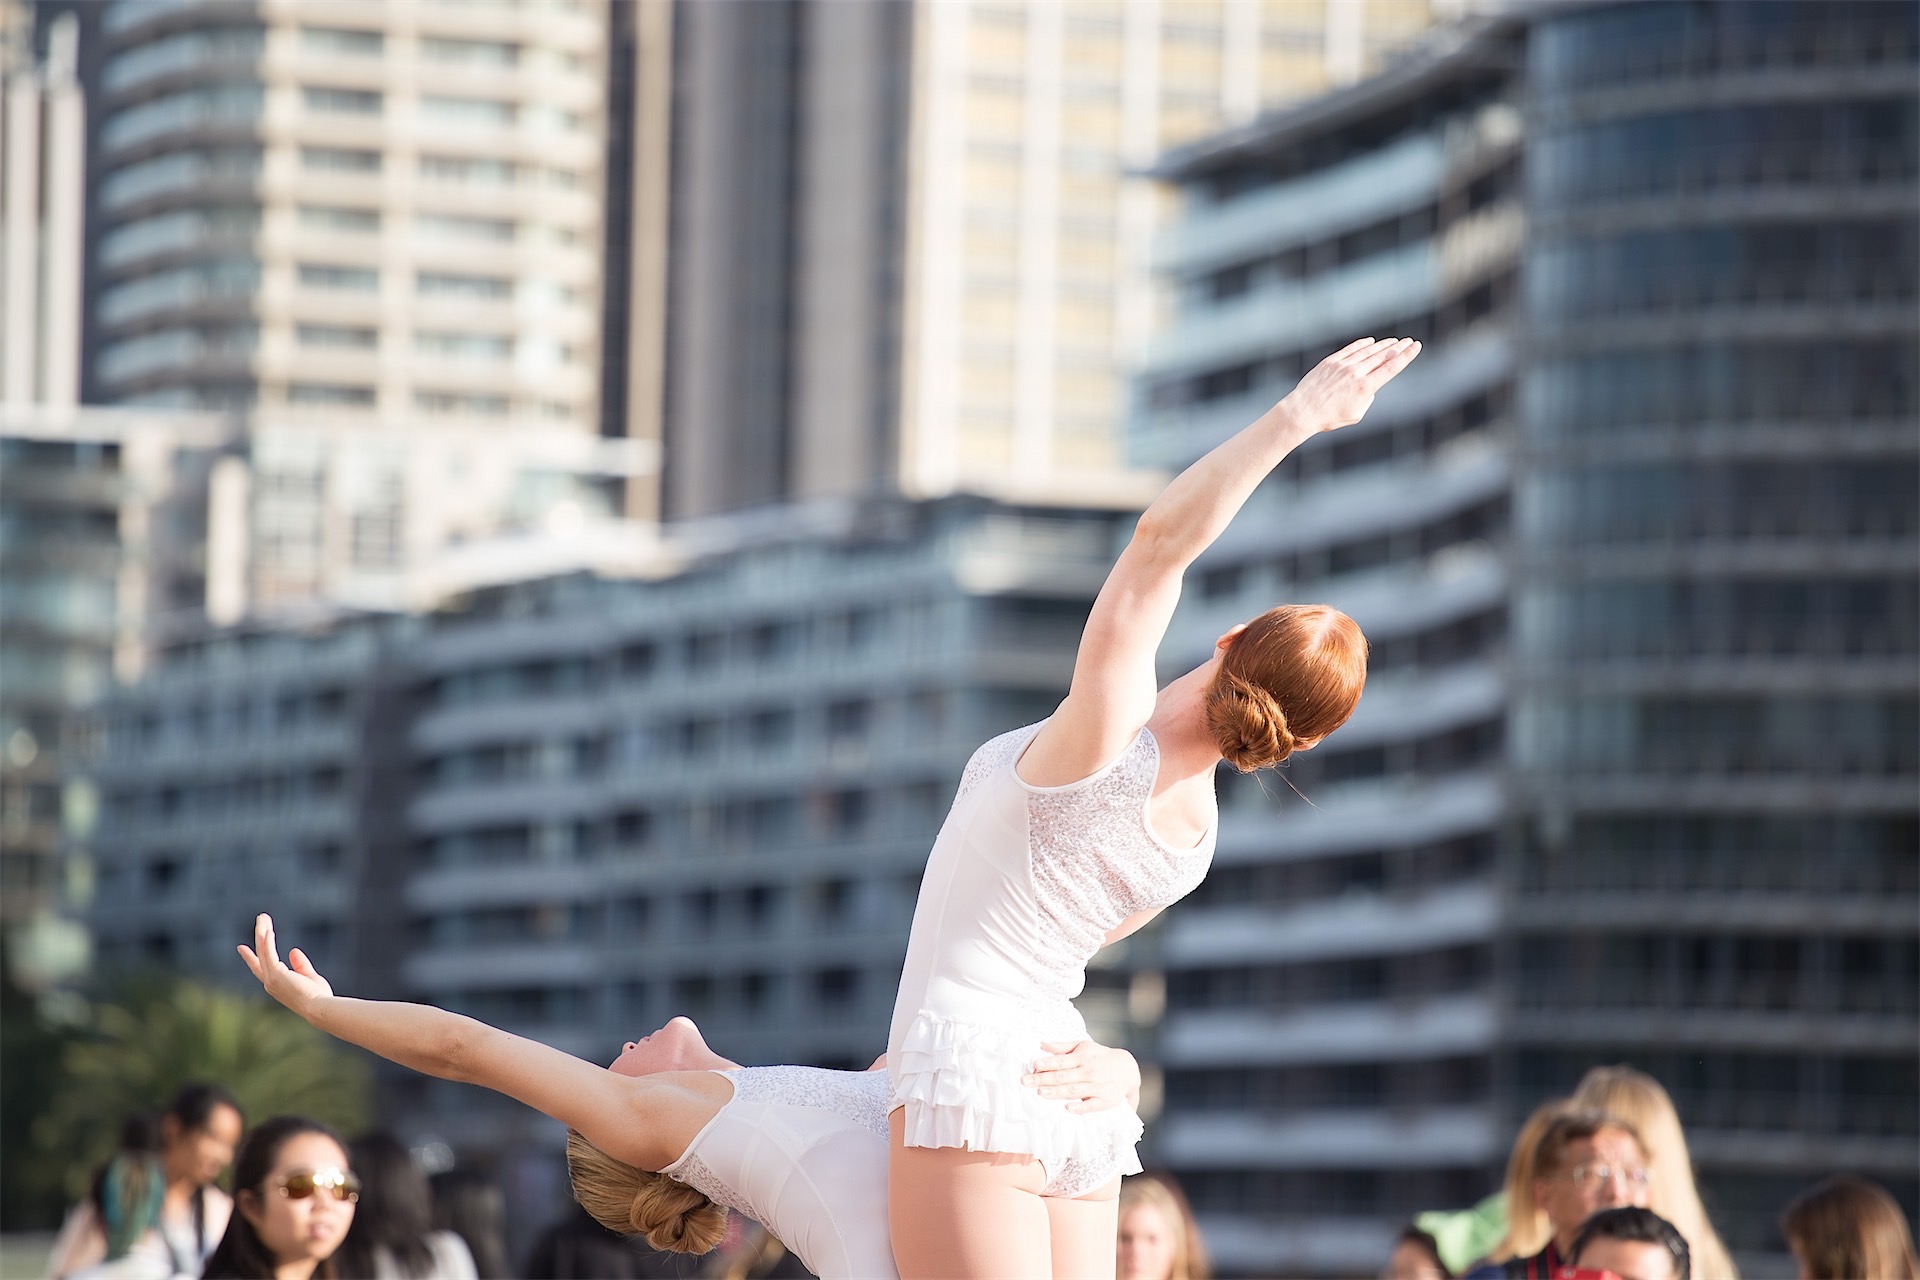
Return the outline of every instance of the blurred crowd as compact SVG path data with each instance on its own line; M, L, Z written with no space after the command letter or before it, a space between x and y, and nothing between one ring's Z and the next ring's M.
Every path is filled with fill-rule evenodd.
M1698 1194L1685 1135L1670 1097L1656 1079L1629 1067L1613 1066L1588 1071L1571 1096L1545 1102L1523 1123L1511 1149L1504 1188L1469 1211L1425 1213L1400 1234L1383 1275L1391 1280L1595 1280L1606 1275L1628 1280L1734 1280L1738 1273ZM1784 1207L1779 1225L1803 1280L1920 1280L1911 1233L1900 1207L1884 1189L1862 1177L1836 1176L1809 1188Z
M721 1246L705 1257L660 1253L608 1231L577 1208L543 1231L524 1258L510 1256L503 1194L489 1177L462 1169L427 1175L402 1143L381 1132L346 1142L324 1125L296 1116L274 1116L249 1128L239 1103L217 1084L182 1088L161 1114L128 1119L116 1153L97 1171L86 1199L70 1211L45 1270L59 1280L329 1280L370 1277L380 1280L641 1280L652 1277L788 1277L808 1274L780 1243L752 1224L734 1219ZM1685 1136L1669 1096L1656 1080L1629 1067L1590 1071L1571 1096L1539 1106L1514 1139L1504 1188L1470 1210L1423 1213L1400 1234L1382 1273L1389 1280L1720 1280L1738 1275L1695 1187ZM1780 1227L1804 1280L1920 1280L1911 1233L1901 1209L1886 1191L1862 1177L1836 1176L1808 1189L1784 1207ZM1118 1280L1206 1280L1210 1272L1205 1244L1178 1183L1163 1174L1127 1179L1120 1195L1115 1268ZM231 1196L217 1185L231 1165Z

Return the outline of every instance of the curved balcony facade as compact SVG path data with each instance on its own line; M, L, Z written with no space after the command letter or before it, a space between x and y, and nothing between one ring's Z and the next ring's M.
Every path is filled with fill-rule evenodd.
M1838 2L1609 5L1538 17L1531 39L1525 309L1532 350L1520 384L1525 437L1515 491L1513 775L1517 838L1507 872L1516 895L1512 1119L1596 1062L1632 1061L1660 1073L1677 1098L1721 1230L1737 1253L1773 1248L1773 1216L1788 1193L1834 1167L1856 1168L1886 1182L1912 1211L1920 937L1912 911L1920 768L1920 471L1916 283L1920 276L1920 20L1912 6Z
M102 402L265 410L287 421L535 422L590 430L597 419L605 6L568 0L499 6L385 5L356 0L265 0L259 3L131 2L111 5L101 20L106 47L97 78L91 336L90 396Z

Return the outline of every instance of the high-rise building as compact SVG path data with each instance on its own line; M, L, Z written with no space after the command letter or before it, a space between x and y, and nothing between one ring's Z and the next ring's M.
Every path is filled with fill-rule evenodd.
M1177 465L1251 420L1320 354L1355 335L1412 332L1430 345L1361 423L1301 451L1198 567L1173 643L1195 657L1223 629L1276 599L1324 598L1353 612L1374 640L1373 679L1353 723L1263 787L1227 781L1216 870L1129 961L1165 987L1165 1014L1142 1042L1162 1060L1166 1112L1149 1137L1189 1189L1226 1270L1320 1275L1376 1267L1394 1230L1418 1209L1463 1206L1494 1186L1519 1121L1597 1064L1627 1061L1661 1078L1676 1099L1712 1217L1747 1271L1780 1266L1776 1216L1791 1193L1835 1168L1866 1172L1915 1205L1920 959L1914 850L1920 839L1920 604L1916 176L1920 171L1920 19L1911 5L1730 3L1554 6L1445 30L1376 78L1167 157L1189 209L1159 250L1177 314L1147 353L1133 424L1145 460Z
M79 80L80 22L72 13L47 23L45 56L37 59L34 12L23 0L8 0L0 6L0 404L72 406L79 401L84 207L86 106Z
M85 835L97 808L87 788L69 788L71 766L87 746L70 713L105 694L116 680L136 680L146 667L150 623L176 610L199 607L222 557L207 550L222 540L208 531L211 489L232 429L209 415L24 406L0 406L0 918L11 971L30 987L67 975L85 960L55 921L65 900L64 852L70 837Z
M606 0L503 4L384 4L361 0L186 0L170 4L123 0L97 12L101 49L92 86L88 400L112 404L254 410L277 421L308 424L523 423L588 434L598 431L601 216L604 150Z
M651 110L671 118L639 129L668 208L658 216L675 260L635 291L634 312L657 323L665 367L656 390L633 385L626 433L666 442L665 512L694 516L782 500L889 493L923 496L965 491L1071 500L1076 493L1145 501L1151 485L1130 472L1122 444L1127 368L1151 330L1155 304L1146 264L1172 202L1132 174L1165 148L1355 77L1429 23L1430 0L1188 0L1030 4L985 0L887 5L824 0L807 4L677 5L636 56L655 73Z
M1184 194L1187 213L1160 241L1158 262L1176 311L1149 347L1135 397L1134 440L1143 461L1179 467L1260 417L1317 360L1358 336L1410 335L1426 347L1359 424L1307 444L1262 485L1225 537L1196 564L1167 647L1171 673L1205 659L1217 636L1281 601L1326 601L1352 614L1371 639L1369 686L1350 725L1273 776L1222 774L1219 846L1208 881L1133 945L1127 967L1164 982L1163 1013L1136 1045L1162 1072L1163 1115L1149 1129L1152 1157L1184 1182L1218 1263L1229 1274L1359 1275L1379 1266L1412 1209L1473 1203L1503 1159L1506 1136L1493 1094L1499 1023L1493 984L1499 910L1494 858L1505 809L1501 782L1508 582L1505 564L1521 225L1521 30L1509 22L1445 29L1383 74L1169 154L1156 171Z
M1795 3L1617 4L1538 16L1529 55L1527 319L1532 356L1522 376L1514 574L1513 844L1508 859L1509 1118L1598 1062L1632 1061L1656 1073L1675 1095L1714 1216L1736 1253L1774 1248L1779 1206L1814 1177L1842 1168L1882 1180L1913 1214L1920 1200L1914 1157L1920 1132L1920 598L1920 10L1912 5L1809 0Z
M388 959L405 939L404 923L382 913L381 876L407 853L399 823L404 818L406 698L391 678L405 641L418 622L403 616L333 614L313 617L302 627L202 629L166 645L144 678L115 690L89 713L98 747L86 771L98 804L98 821L84 842L86 875L77 895L95 935L94 966L101 974L124 975L152 967L228 979L236 939L245 940L257 911L272 910L285 937L308 951L345 992L391 994L391 964L358 964L362 948Z

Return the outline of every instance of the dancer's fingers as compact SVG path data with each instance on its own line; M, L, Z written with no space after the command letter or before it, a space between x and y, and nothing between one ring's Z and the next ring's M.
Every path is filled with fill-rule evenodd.
M1368 385L1376 390L1405 368L1421 351L1421 344L1410 339L1386 355L1367 372Z
M255 949L263 964L269 967L278 966L280 962L277 951L272 918L266 913L261 913L256 916L255 934Z
M290 963L294 971L304 976L317 977L317 971L310 959L300 948L293 948L289 954Z
M242 944L236 948L243 961L256 978L263 978L263 972L260 960L252 949Z

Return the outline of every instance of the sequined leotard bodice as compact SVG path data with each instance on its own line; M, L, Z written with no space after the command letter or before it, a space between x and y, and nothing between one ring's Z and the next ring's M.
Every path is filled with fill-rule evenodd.
M1213 826L1196 849L1174 850L1153 835L1147 812L1159 766L1158 743L1145 728L1119 757L1085 779L1060 787L1034 787L1019 779L1015 763L1042 726L1033 725L990 740L970 760L924 874L889 1039L890 1107L906 1107L906 1144L1030 1154L1039 1158L1050 1176L1049 1194L1073 1195L1140 1167L1132 1150L1142 1131L1137 1115L1123 1107L1080 1116L1020 1084L1043 1042L1085 1039L1087 1028L1071 1001L1083 989L1086 964L1114 928L1137 913L1166 906L1198 886L1212 857Z

